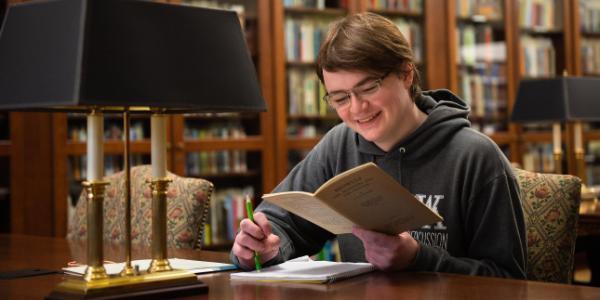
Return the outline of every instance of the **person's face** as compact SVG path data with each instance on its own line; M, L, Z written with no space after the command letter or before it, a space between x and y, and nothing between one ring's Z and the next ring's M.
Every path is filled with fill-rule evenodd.
M343 93L352 90L348 102L336 108L337 113L345 124L369 141L373 142L386 152L402 138L400 129L404 126L412 127L413 118L408 117L414 105L409 95L409 89L412 83L412 72L400 76L393 72L382 78L374 77L362 71L343 71L329 72L323 69L323 78L328 95L343 95ZM377 89L377 79L381 80ZM370 88L375 88L374 92ZM330 103L334 100L330 98Z

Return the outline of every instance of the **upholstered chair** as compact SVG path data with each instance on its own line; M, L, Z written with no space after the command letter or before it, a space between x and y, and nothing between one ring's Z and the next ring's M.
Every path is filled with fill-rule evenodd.
M213 187L212 183L203 179L181 177L168 172L167 176L173 180L169 185L167 195L167 243L169 247L182 248L200 248L203 236L204 224L206 220ZM151 190L147 180L151 178L151 167L147 165L132 167L131 172L132 244L151 245ZM118 243L124 241L125 231L125 208L124 189L125 175L123 171L103 178L110 183L105 192L104 209L104 240ZM86 217L87 203L83 190L76 206L75 212L69 221L69 225L67 238L74 240L86 239L87 233L87 221Z
M573 272L574 255L580 199L581 181L578 177L567 175L535 173L514 168L514 172L521 191L522 204L525 218L527 236L528 256L527 276L529 280L534 280L563 283L571 283Z

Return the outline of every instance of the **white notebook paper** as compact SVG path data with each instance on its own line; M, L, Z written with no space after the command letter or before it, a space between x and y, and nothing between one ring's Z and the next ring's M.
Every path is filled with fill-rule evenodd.
M375 268L371 263L359 263L339 262L321 261L305 260L304 259L288 261L278 265L265 268L259 271L233 273L230 275L232 280L243 280L267 282L288 282L311 283L328 283L366 273L373 271Z
M230 270L236 269L236 265L222 263L192 260L176 258L169 258L170 265L174 269L186 270L196 274ZM112 275L119 274L124 267L124 263L112 263L108 264L104 264L104 266L108 275ZM84 266L70 267L66 267L62 268L66 274L80 276L84 274L86 267L84 264ZM139 269L143 271L147 270L150 264L151 259L132 260L132 266L138 266Z

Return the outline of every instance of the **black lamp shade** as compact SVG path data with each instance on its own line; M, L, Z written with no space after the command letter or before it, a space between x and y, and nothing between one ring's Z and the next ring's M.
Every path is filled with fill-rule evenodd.
M516 101L513 110L511 119L516 122L553 122L576 121L595 121L600 120L600 78L586 77L557 77L559 78L536 79L525 79L520 82Z
M104 108L135 107L163 108L167 112L200 111L204 112L251 111L263 111L267 108L262 97L254 69L237 16L235 12L167 4L138 0L52 0L19 4L9 8L0 42L0 109L58 109L99 106Z

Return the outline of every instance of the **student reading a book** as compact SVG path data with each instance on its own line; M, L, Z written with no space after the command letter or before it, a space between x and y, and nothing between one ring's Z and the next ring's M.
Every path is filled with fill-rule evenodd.
M525 278L526 250L524 222L517 184L508 161L494 142L484 135L471 128L468 120L469 108L463 101L447 90L420 91L419 76L410 46L395 25L387 19L372 13L350 15L333 24L321 47L317 62L317 72L327 91L325 99L344 122L333 128L288 175L276 188L276 192L297 190L312 192L335 175L367 162L373 162L394 178L425 204L445 218L440 222L396 235L388 235L355 227L352 233L337 236L297 216L264 201L258 206L254 222L243 220L232 249L232 260L244 269L254 269L253 255L255 250L265 265L277 264L295 257L318 252L327 240L337 237L343 261L366 261L383 270L410 270L444 272L504 277Z

